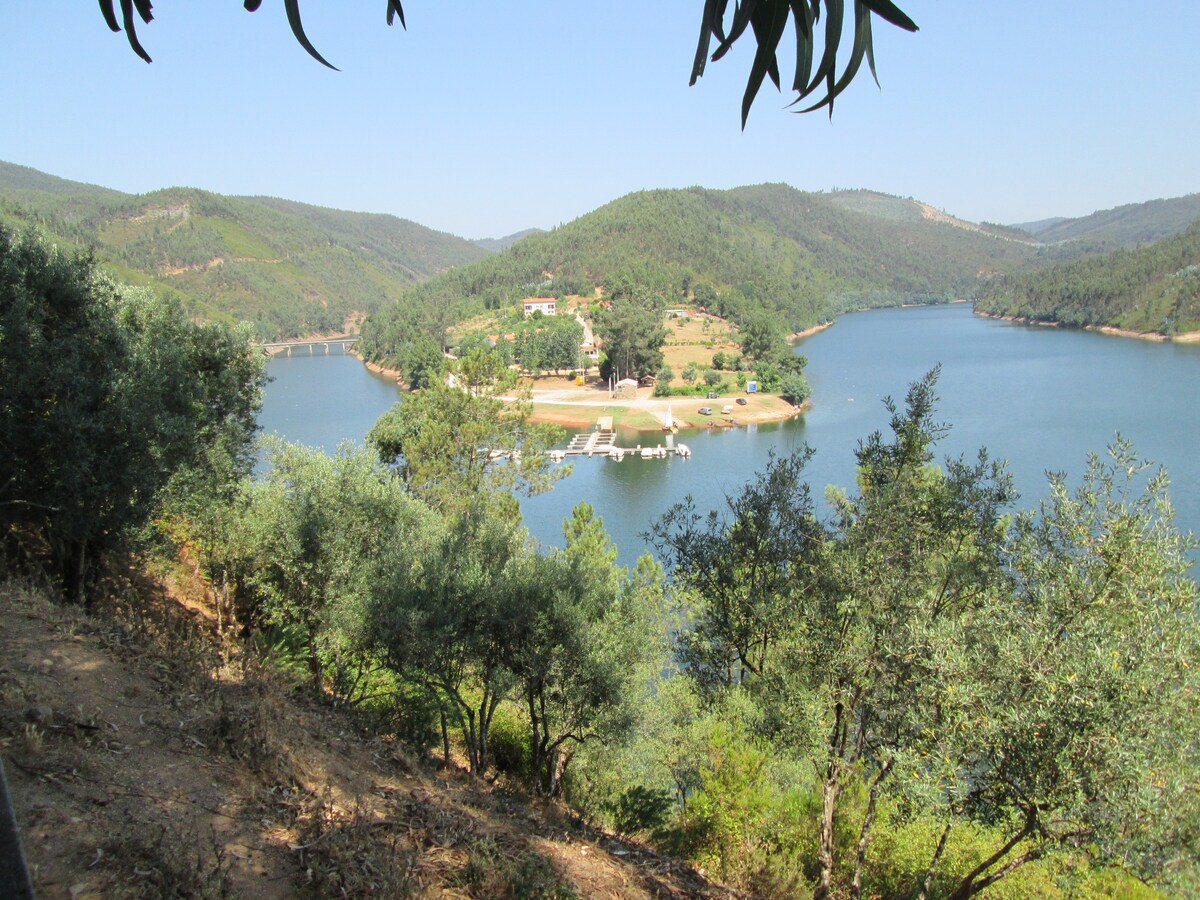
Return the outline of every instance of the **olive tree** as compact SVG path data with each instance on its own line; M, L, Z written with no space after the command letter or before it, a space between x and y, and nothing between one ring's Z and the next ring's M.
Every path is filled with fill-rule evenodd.
M233 484L250 469L253 436L263 377L261 356L253 355L245 333L191 322L177 303L116 282L97 271L90 257L66 255L31 233L19 238L0 225L0 533L8 559L44 559L70 595L79 600L97 561L158 512L166 487L173 482L177 497L196 492L200 485Z
M512 694L513 679L505 664L508 611L502 600L508 590L511 565L526 554L523 534L501 518L488 514L481 504L459 516L431 519L411 540L393 544L372 577L365 627L374 648L401 679L419 686L436 703L442 714L444 752L449 753L448 722L460 729L471 772L482 776L489 768L489 729L498 705Z
M865 895L877 812L885 801L890 815L940 819L943 824L910 891L915 896L973 897L1033 860L1062 849L1181 884L1195 884L1200 812L1200 704L1198 594L1188 555L1196 541L1175 531L1163 474L1148 475L1125 442L1114 444L1107 464L1094 457L1075 492L1056 474L1039 512L1013 517L1011 478L981 450L976 460L948 459L936 466L932 448L947 429L934 419L936 369L909 389L902 409L888 400L890 434L875 433L859 445L857 491L831 491L832 520L797 532L784 526L811 516L810 501L793 473L774 464L737 501L745 508L729 524L679 506L655 528L659 542L672 554L676 580L694 592L693 622L680 639L685 674L715 698L747 696L759 706L757 732L776 752L812 762L819 779L814 897ZM947 863L948 838L971 820L985 825L997 844L971 863ZM779 480L777 512L751 512L771 477ZM734 540L744 522L763 530L755 541Z
M223 560L250 592L260 623L298 629L313 687L321 691L330 665L338 675L372 644L363 627L369 589L386 550L423 533L432 514L405 492L400 479L366 450L342 446L334 456L295 444L274 441L269 445L267 474L260 480L246 484Z
M514 521L520 516L512 492L535 494L547 490L570 469L552 464L546 452L562 437L562 428L530 421L530 407L511 370L505 368L496 355L477 348L453 365L449 378L406 396L378 420L367 439L385 462L396 465L410 490L435 508L454 514L483 497Z
M616 743L633 724L634 701L649 681L645 660L658 658L654 611L650 608L660 593L661 571L646 559L630 574L616 566L616 550L589 504L579 503L564 526L565 550L524 556L515 560L505 584L502 645L505 664L512 673L530 726L530 746L535 788L553 797L561 792L563 777L577 749L587 742Z
M1062 474L1051 475L1049 496L1036 511L1017 520L1006 562L1012 578L1012 592L994 609L973 674L986 701L971 717L970 732L956 778L963 809L972 816L1007 826L1010 837L974 870L963 874L953 897L971 897L1026 862L1059 847L1075 848L1165 883L1196 876L1200 850L1200 700L1198 592L1187 553L1197 542L1175 529L1165 473L1149 470L1127 441L1117 439L1104 459L1093 454L1078 487L1072 490Z

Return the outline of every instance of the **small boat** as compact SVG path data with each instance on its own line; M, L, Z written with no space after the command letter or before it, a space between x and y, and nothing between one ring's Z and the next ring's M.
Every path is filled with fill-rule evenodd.
M690 448L686 445L680 444L675 447L676 454L684 458L690 457L691 453Z
M664 432L675 433L678 431L678 427L674 420L671 405L672 404L668 403L663 429Z

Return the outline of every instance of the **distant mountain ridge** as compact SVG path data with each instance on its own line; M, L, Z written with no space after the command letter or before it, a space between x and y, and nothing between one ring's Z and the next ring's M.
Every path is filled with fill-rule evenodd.
M1119 248L1154 242L1180 233L1193 223L1200 220L1200 192L1177 198L1151 200L1143 203L1125 205L1095 212L1087 216L1075 218L1054 218L1012 227L1024 230L1044 243L1051 244L1070 241L1087 241Z
M36 225L61 244L94 251L120 278L175 294L195 317L224 321L250 320L265 339L342 331L378 312L421 319L433 334L452 317L507 303L524 293L638 289L681 300L701 294L735 317L761 311L792 327L803 327L853 308L974 296L982 280L1176 234L1200 217L1200 194L1116 208L1077 219L1053 219L1020 227L968 222L916 200L865 190L807 193L783 184L754 185L726 190L690 189L638 191L547 232L531 229L502 238L471 241L392 216L334 210L278 198L225 196L194 188L169 188L138 196L65 179L0 161L0 222L17 227Z
M498 238L477 239L472 242L491 253L499 252L530 235L541 233L543 229L529 228L504 237Z
M180 297L192 315L216 321L252 321L264 339L344 331L365 316L397 300L413 285L440 272L484 258L489 252L467 240L388 215L346 212L276 198L225 196L193 188L169 188L140 196L60 179L23 167L0 162L0 222L19 227L35 224L59 242L82 249L94 248L99 259L126 281L148 285Z
M997 237L1031 242L1031 236L1017 227L999 225L992 223L976 223L964 220L912 198L902 198L866 189L847 190L839 189L826 194L836 205L848 210L877 218L898 222L937 222L970 231L987 234Z

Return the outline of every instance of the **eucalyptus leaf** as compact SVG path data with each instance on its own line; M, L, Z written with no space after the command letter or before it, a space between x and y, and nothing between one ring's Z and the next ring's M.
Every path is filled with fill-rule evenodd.
M299 0L285 0L285 7L290 27L296 39L307 52L316 60L329 68L337 70L337 68L328 62L315 48L305 34L300 16L299 5Z

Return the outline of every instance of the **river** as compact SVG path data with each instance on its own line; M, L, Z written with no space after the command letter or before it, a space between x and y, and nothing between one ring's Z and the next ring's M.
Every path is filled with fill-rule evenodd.
M808 357L814 404L804 415L786 422L704 432L681 431L677 439L692 448L691 458L606 460L582 458L552 492L522 501L523 514L531 533L543 543L561 544L561 523L579 499L592 502L618 547L621 561L630 565L646 547L642 534L671 505L691 493L701 511L718 507L765 465L770 453L784 454L807 443L816 451L808 470L815 497L823 498L825 485L853 486L856 443L875 430L887 430L888 415L881 398L890 395L901 403L908 385L940 362L939 419L952 426L937 454L973 458L980 445L1007 462L1022 496L1017 508L1031 508L1045 492L1046 470L1065 471L1078 480L1089 451L1102 452L1118 433L1133 441L1139 453L1168 469L1180 528L1200 532L1200 345L1151 342L1082 331L1022 325L976 317L965 304L853 313L840 318L834 326L797 343L795 351ZM264 431L332 451L341 440L360 441L377 417L401 395L395 385L337 349L311 354L304 348L268 362L270 377L260 421ZM658 435L620 435L619 444L658 443Z

